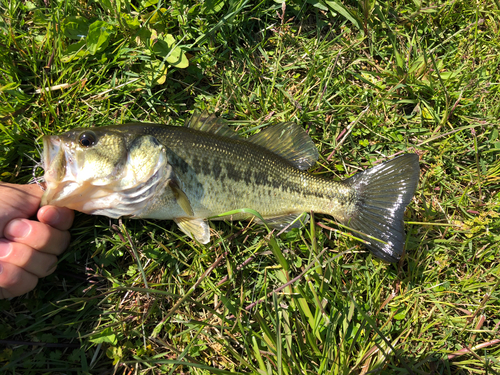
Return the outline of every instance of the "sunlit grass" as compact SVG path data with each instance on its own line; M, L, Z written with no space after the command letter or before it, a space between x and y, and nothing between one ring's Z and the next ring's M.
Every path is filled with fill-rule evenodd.
M242 135L282 121L297 121L309 132L321 155L312 172L340 180L394 154L417 152L421 160L421 176L418 190L406 213L406 254L397 265L380 263L329 218L316 216L309 226L276 236L254 222L211 222L212 242L201 246L183 235L173 222L118 220L78 215L72 230L71 248L60 257L59 269L24 297L0 302L0 368L6 373L207 373L312 374L419 373L459 374L500 372L499 232L500 143L499 38L500 10L497 3L442 2L438 3L303 1L281 3L275 1L132 3L126 1L91 3L69 1L65 3L2 1L0 7L0 175L3 181L25 183L30 180L40 137L74 128L140 121L181 125L195 109L221 114Z

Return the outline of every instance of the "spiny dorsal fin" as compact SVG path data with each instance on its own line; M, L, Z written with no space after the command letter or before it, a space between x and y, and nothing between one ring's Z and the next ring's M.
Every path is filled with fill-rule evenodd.
M210 115L205 111L201 113L197 112L196 111L190 119L186 121L185 126L194 129L215 134L222 136L233 138L240 138L238 134L228 127L224 119L216 117L213 113Z
M288 160L293 165L301 170L306 170L315 164L319 157L319 154L316 147L309 136L302 127L295 123L291 122L285 122L269 127L248 139L251 142L259 145Z
M306 170L315 164L319 157L317 149L309 136L302 127L295 123L291 122L285 122L269 127L257 134L249 138L248 141L261 146L278 155L286 159L294 166L301 170ZM229 128L223 118L219 118L214 115L210 115L206 112L199 113L195 112L191 118L185 124L185 126L198 130L236 139L242 139L239 135Z

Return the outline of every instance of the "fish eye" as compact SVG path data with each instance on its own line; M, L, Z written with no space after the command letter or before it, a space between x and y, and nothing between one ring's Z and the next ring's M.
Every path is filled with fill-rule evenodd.
M87 132L83 132L79 137L79 141L80 145L87 148L93 146L97 141L97 139L96 134L90 131L85 131Z

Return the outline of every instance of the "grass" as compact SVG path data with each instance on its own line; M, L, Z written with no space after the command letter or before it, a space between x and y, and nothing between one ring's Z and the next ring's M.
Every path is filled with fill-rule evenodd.
M31 179L41 136L76 128L134 121L158 122L181 125L195 108L223 115L242 135L281 121L296 121L308 130L322 156L312 172L340 180L389 156L412 151L421 155L420 186L406 213L407 244L405 257L395 266L379 262L328 217L317 217L306 227L273 238L261 225L244 222L212 222L213 241L205 246L193 243L170 222L122 220L76 215L70 248L60 259L58 270L25 296L0 303L0 367L5 374L72 373L112 374L155 373L357 374L376 373L407 374L500 374L500 153L500 56L500 3L496 2L326 1L251 2L226 0L153 2L120 0L97 2L0 1L0 174L2 181L24 183Z

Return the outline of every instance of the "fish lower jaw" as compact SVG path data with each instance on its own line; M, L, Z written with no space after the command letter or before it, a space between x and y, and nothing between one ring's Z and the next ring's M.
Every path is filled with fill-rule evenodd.
M132 187L128 186L124 189L118 180L115 184L101 185L94 185L89 182L80 183L74 182L66 182L60 183L55 187L48 187L42 198L42 205L53 205L61 207L65 207L88 214L95 215L104 215L114 219L124 216L140 216L156 200L158 195L167 187L165 178L154 175L150 180Z
M122 216L131 215L130 211L135 211L130 205L128 209L124 209L123 201L123 197L120 192L114 191L105 187L97 186L93 186L89 184L80 185L76 183L69 183L58 189L52 189L48 188L42 198L42 205L52 205L60 207L66 207L84 213L94 215L105 215L114 218L118 218Z
M99 196L104 196L104 194L90 184L80 184L76 182L62 182L58 183L48 183L47 188L42 198L41 205L52 205L62 207L66 207L86 213L89 213L84 208L85 204Z

